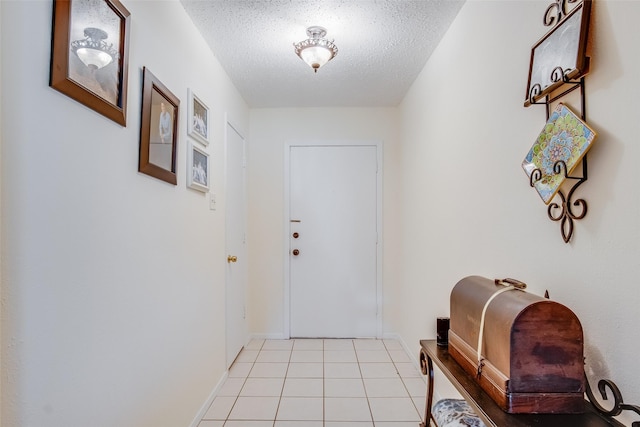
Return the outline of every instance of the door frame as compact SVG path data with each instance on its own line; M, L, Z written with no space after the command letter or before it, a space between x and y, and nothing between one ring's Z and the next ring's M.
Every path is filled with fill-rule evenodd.
M227 205L226 200L229 193L229 170L230 168L228 156L229 148L229 132L235 132L242 141L242 197L244 208L242 220L244 232L243 241L244 253L239 254L243 261L235 267L245 270L240 274L243 279L243 311L244 323L242 333L243 346L247 344L248 336L247 307L248 291L248 265L247 260L248 252L246 242L247 230L248 202L246 167L247 141L243 134L233 123L229 118L228 113L225 113L224 130L224 164L225 212L225 257L230 254L228 238L229 233L228 228ZM225 261L225 361L228 369L238 355L230 356L229 341L230 329L228 300L230 281L230 273L228 261Z
M383 335L382 303L383 299L382 269L383 251L382 225L383 201L382 187L383 179L383 142L379 140L315 140L297 141L286 141L284 147L284 202L283 223L284 237L283 235L284 284L283 337L288 340L291 336L291 294L290 271L290 237L291 233L290 212L290 166L291 162L290 153L292 147L327 147L336 146L340 147L359 146L376 146L377 169L376 178L376 225L377 239L376 258L376 338L381 339Z

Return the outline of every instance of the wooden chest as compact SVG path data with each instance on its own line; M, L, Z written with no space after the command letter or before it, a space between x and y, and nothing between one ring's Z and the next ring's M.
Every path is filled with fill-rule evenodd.
M451 291L450 310L449 353L466 371L473 375L480 386L507 413L578 413L583 411L585 390L582 327L576 315L563 305L518 289L503 290L510 283L520 283L509 279L497 281L477 276L462 278ZM479 362L478 355L479 345L482 353Z

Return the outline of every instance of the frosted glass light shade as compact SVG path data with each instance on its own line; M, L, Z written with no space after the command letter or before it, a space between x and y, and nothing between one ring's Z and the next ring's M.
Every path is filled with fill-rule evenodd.
M332 57L332 52L328 48L321 46L314 46L312 47L308 47L304 49L300 52L300 57L310 66L315 70L316 70L326 64Z
M111 63L113 60L112 56L103 51L95 49L87 48L80 48L76 50L76 54L78 57L87 67L92 68L99 69L104 67Z
M113 44L108 44L104 41L109 37L106 32L98 28L89 27L84 29L85 38L73 41L70 45L71 49L84 64L89 68L94 70L102 68L108 65L115 60L119 56L119 52Z

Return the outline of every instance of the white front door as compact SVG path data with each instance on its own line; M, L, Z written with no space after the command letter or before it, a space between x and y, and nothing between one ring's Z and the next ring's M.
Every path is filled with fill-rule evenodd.
M245 191L245 169L244 162L245 142L243 138L231 124L227 123L225 143L226 151L225 191L226 195L226 247L227 251L226 294L226 358L227 366L231 365L247 340L248 335L246 317L247 255L245 239L246 218Z
M379 335L378 320L379 295L378 282L378 214L379 208L378 145L289 146L289 237L290 337L375 337Z

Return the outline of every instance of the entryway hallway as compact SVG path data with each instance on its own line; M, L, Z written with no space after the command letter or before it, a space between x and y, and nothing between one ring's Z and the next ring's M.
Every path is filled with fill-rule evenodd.
M425 401L426 385L423 377L398 341L366 339L293 339L289 340L252 340L242 351L230 369L228 377L198 427L415 427L420 421Z

